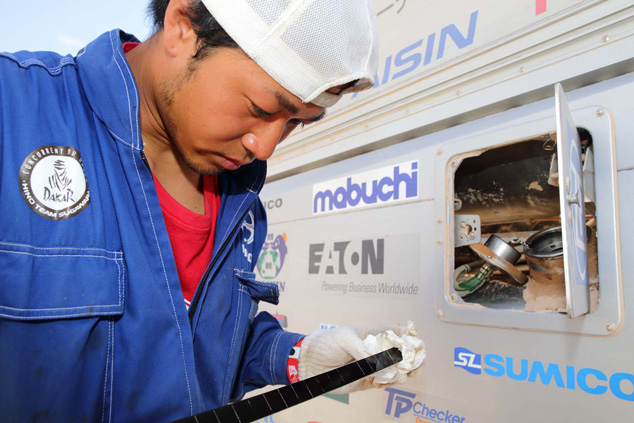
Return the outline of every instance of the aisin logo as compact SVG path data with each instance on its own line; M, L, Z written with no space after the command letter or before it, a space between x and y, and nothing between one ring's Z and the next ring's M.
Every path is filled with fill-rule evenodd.
M272 233L268 233L266 242L263 245L257 264L257 268L259 273L264 280L272 280L278 276L284 264L285 258L287 254L287 247L286 243L288 238L286 234L276 235Z

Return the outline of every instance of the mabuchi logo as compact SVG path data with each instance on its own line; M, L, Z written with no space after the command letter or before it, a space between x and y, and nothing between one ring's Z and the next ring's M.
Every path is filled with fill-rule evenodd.
M349 209L366 207L378 204L385 204L408 200L418 197L418 160L403 163L353 175L313 185L313 214L319 214Z
M454 351L454 366L461 368L473 374L479 375L483 374L494 377L502 377L517 381L536 383L543 385L554 385L559 388L573 390L578 389L592 395L602 395L609 392L617 398L626 401L634 401L634 375L630 373L617 372L610 375L600 370L591 368L578 368L569 365L563 366L553 363L546 363L539 361L530 361L526 359L519 359L512 357L505 357L495 354L488 354L482 355L461 347L456 347Z
M20 190L26 202L33 211L41 216L53 220L59 220L66 219L75 215L88 206L90 202L90 195L80 155L76 149L66 146L44 146L30 153L21 165L19 175Z
M355 242L351 241L343 241L331 243L324 243L310 244L309 249L309 266L308 270L309 274L345 275L352 271L358 274L366 275L369 274L384 274L384 239L368 239Z

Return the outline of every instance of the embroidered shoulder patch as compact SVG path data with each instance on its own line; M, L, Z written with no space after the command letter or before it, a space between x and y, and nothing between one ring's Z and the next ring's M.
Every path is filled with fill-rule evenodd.
M90 194L80 154L76 149L68 146L43 146L30 153L25 159L20 168L19 177L20 189L24 199L30 208L39 215L52 220L63 220L74 216L87 207L90 202Z

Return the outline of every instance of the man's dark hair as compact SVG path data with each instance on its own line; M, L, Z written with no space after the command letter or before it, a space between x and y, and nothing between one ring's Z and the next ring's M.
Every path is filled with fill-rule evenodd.
M240 48L236 42L232 39L211 14L201 0L190 0L190 4L186 10L187 15L198 38L198 47L193 59L200 60L206 57L215 48L221 47ZM165 13L170 0L151 0L147 9L149 14L152 19L154 32L163 29Z

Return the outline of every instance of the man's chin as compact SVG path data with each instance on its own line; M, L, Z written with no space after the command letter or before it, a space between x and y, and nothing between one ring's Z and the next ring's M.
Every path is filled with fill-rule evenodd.
M184 159L184 162L190 170L202 176L216 176L226 171L221 167L210 165L205 163L199 164L186 159Z

